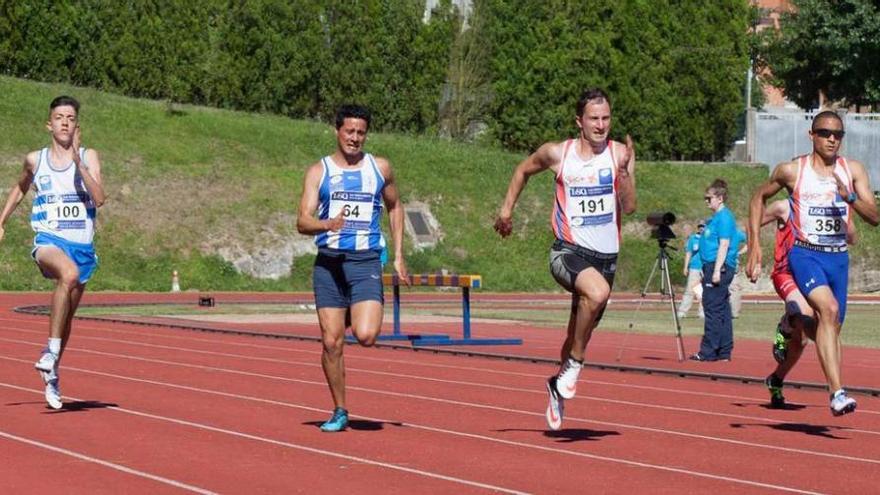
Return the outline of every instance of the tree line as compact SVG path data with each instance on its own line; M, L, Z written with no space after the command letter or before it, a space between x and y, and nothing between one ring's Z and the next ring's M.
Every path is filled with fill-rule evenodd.
M133 96L329 121L340 103L355 101L375 110L375 127L380 130L461 137L473 131L475 121L484 125L483 141L522 151L573 134L574 102L585 87L601 86L611 94L615 115L615 138L629 132L635 137L640 157L656 159L720 159L736 135L737 117L742 113L749 56L748 30L751 12L747 0L720 0L700 3L674 0L474 0L466 18L450 0L443 0L428 17L420 0L0 0L0 72L18 77L86 86Z

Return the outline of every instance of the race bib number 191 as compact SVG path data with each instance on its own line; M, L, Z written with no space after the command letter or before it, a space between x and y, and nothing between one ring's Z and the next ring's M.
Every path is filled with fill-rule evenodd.
M581 227L601 225L613 222L613 203L614 199L612 186L608 186L576 187L570 187L566 212L570 219L573 227Z

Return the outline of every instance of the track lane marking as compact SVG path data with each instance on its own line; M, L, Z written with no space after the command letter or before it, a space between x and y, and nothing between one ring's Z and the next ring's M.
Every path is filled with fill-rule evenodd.
M205 495L216 495L217 492L210 491L205 489L167 478L124 466L60 447L16 435L0 430L0 437L26 444L72 457L136 476L142 477L188 491ZM34 390L24 389L30 392Z

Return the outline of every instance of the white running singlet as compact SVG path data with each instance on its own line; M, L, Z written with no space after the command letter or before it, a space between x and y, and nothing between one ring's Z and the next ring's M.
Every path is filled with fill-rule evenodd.
M78 244L91 244L94 236L94 221L96 214L96 207L73 160L59 170L53 167L49 158L50 152L48 147L40 150L34 176L33 186L35 193L31 216L31 226L35 233L43 232ZM79 148L79 154L86 168L85 157L85 148Z
M615 254L619 252L620 236L620 218L617 198L616 165L612 152L613 142L609 140L604 151L588 160L581 159L576 153L576 140L568 140L564 145L563 157L556 179L556 196L551 222L555 234L558 239L604 254Z
M819 246L846 246L846 233L851 219L849 206L839 194L836 180L832 176L824 177L814 171L812 165L812 154L798 157L798 177L789 200L791 207L791 222L798 240ZM833 168L833 174L839 177L852 191L852 179L846 159L839 156Z

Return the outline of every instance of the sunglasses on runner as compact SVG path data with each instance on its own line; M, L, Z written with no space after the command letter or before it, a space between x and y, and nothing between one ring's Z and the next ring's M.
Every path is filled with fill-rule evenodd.
M837 140L841 140L845 134L845 130L835 130L820 128L821 129L816 129L811 132L816 135L820 137L825 139L829 138L833 135Z

